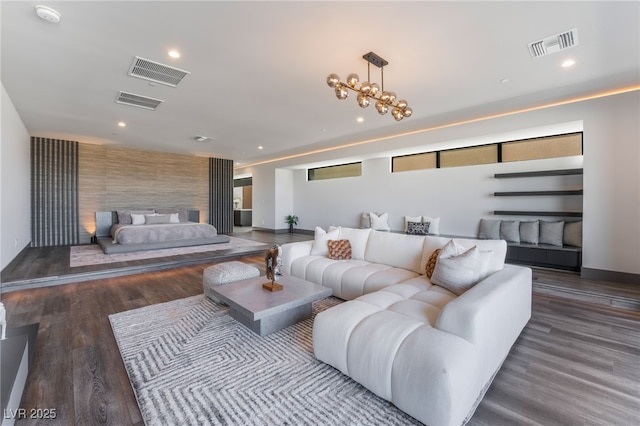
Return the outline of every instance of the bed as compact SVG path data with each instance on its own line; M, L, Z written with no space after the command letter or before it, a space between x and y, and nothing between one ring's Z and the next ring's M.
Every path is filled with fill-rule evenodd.
M209 224L199 222L199 211L183 209L147 209L143 210L125 210L102 212L96 212L96 241L106 254L125 253L140 251L210 244L228 243L230 238L223 235L218 235L216 228Z

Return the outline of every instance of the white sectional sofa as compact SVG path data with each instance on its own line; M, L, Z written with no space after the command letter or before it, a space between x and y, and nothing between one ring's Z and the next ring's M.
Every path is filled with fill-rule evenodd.
M348 301L316 315L313 332L314 352L318 359L331 365L426 425L461 425L469 419L531 315L531 269L520 266L505 265L506 243L501 240L454 239L465 248L475 246L486 255L486 269L479 282L460 295L433 284L425 274L427 262L434 250L444 247L451 238L431 236L416 236L369 230L337 228L324 235L316 235L315 241L286 244L282 246L283 272L333 289L334 295ZM331 260L322 251L327 239L349 239L352 249L352 260Z

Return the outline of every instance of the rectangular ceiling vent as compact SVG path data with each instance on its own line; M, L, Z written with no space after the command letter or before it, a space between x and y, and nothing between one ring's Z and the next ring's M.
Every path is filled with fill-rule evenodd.
M115 101L118 103L132 106L147 109L154 110L164 101L162 100L146 97L126 92L120 91Z
M575 28L570 30L529 44L529 48L531 55L535 58L558 52L565 49L578 45L578 40L577 29Z
M184 77L191 73L190 72L158 63L153 61L136 56L129 70L128 75L170 86L175 87L181 82Z

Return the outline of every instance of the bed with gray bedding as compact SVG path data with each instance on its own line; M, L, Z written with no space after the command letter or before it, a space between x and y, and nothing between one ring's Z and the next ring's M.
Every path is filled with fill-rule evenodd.
M229 237L222 235L218 235L216 228L209 224L199 222L199 211L182 209L150 209L146 210L123 210L111 212L96 212L97 231L96 235L98 243L106 254L121 253L199 245L225 243L230 241Z

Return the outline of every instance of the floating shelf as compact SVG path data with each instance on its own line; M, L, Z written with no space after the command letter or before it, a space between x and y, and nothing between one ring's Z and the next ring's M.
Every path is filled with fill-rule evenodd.
M565 196L569 195L582 196L583 194L583 190L551 190L549 191L520 191L498 192L494 192L494 196L556 196Z
M512 178L531 177L554 176L577 175L583 175L583 168L577 169L563 169L557 170L537 171L525 172L507 173L495 174L494 177L497 178Z
M541 216L564 217L577 217L581 218L584 214L582 212L552 211L501 211L494 211L494 215L524 216Z

